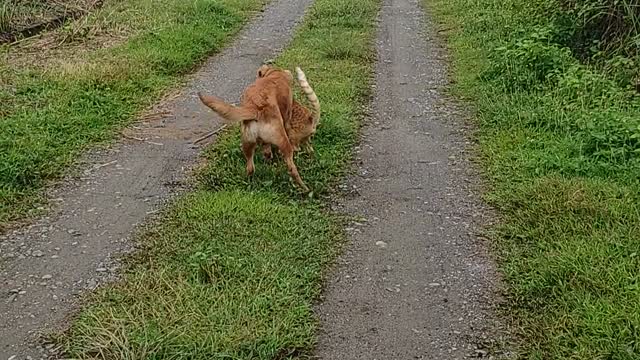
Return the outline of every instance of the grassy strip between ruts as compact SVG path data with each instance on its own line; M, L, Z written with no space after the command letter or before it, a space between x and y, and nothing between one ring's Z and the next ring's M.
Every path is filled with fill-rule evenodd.
M111 139L117 130L135 118L135 114L149 105L169 88L176 85L182 75L216 51L237 31L253 12L261 8L266 0L206 0L190 1L168 0L135 0L109 1L101 9L79 22L70 24L56 31L52 41L63 43L69 41L80 44L65 52L46 48L41 51L52 55L39 60L35 49L3 48L0 65L0 229L10 221L18 219L28 213L40 199L41 190L48 180L58 178L88 145ZM109 48L87 51L81 44L93 41L78 34L93 34L94 29L101 29L104 43L112 41L109 34L116 33L118 39L127 38L124 42ZM28 51L23 57L19 51Z
M301 199L294 189L280 158L271 166L258 157L256 172L251 180L246 178L237 129L231 129L220 137L208 152L209 164L200 174L201 188L173 204L162 224L140 237L142 249L130 262L121 281L97 291L61 341L70 356L82 358L93 357L111 359L277 359L309 357L313 348L316 325L312 305L321 288L323 271L339 251L340 221L322 210L322 201ZM314 140L315 158L302 154L296 156L303 180L320 196L344 173L355 141L363 106L368 99L373 51L374 22L379 6L378 0L316 0L290 46L276 61L287 69L297 65L302 67L320 98L323 109L321 124Z
M553 19L562 19L561 7L552 0L424 0L448 30L448 41L452 52L456 94L468 99L476 108L483 159L492 188L487 198L502 212L503 220L493 233L502 268L509 288L507 314L522 340L522 359L640 359L640 162L638 158L640 130L640 102L637 95L613 81L602 68L587 66L579 62L569 49L555 42L562 27L552 24ZM579 26L579 22L564 22L562 26Z

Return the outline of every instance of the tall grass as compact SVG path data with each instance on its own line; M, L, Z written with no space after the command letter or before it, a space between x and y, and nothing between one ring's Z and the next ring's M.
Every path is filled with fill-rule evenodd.
M640 43L636 42L640 39L640 2L636 0L559 0L562 11L574 22L571 26L574 33L570 40L573 46L577 47L584 52L588 52L594 47L600 50L611 52L621 52L626 55L635 56L640 48Z
M11 28L13 17L13 9L10 4L8 0L2 0L0 3L0 33L8 32Z

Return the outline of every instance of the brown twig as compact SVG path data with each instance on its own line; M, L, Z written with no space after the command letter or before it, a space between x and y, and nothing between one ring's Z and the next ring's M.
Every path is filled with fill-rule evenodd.
M113 160L113 161L106 163L94 166L93 169L94 170L100 169L100 168L104 167L117 163L117 160Z
M154 113L142 115L140 119L143 120L150 120L154 119L158 117L163 117L166 115L172 114L170 113L172 112L164 110L166 111L162 111Z
M202 136L194 141L193 144L196 144L218 133L227 127L226 123L225 125L223 125L219 128Z
M129 139L140 141L144 141L144 139L128 135L124 133L122 133L122 136Z

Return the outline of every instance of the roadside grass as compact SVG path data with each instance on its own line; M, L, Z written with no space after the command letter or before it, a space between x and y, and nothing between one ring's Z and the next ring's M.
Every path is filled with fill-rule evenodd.
M205 0L189 1L165 0L126 0L122 1L107 1L103 7L79 23L71 23L59 30L62 40L82 43L90 35L90 31L79 31L78 27L93 28L99 25L110 31L122 30L128 37L115 46L83 52L73 48L66 52L56 53L44 63L36 62L37 56L23 49L5 47L0 62L0 192L0 229L28 214L41 201L42 189L48 181L59 178L80 153L90 145L112 139L119 129L134 119L136 114L147 107L164 92L179 82L180 77L221 47L242 25L252 13L263 6L265 0ZM24 57L34 59L33 64L20 64L20 51L25 51ZM42 53L49 54L49 49L42 49Z
M487 199L500 210L502 223L491 230L507 285L507 306L503 309L520 339L520 359L640 359L640 107L640 99L633 91L611 78L617 74L598 64L585 65L566 47L557 43L553 22L559 9L552 0L445 0L425 0L446 33L453 60L454 92L475 107L484 168L491 187Z
M139 237L141 249L128 262L121 281L101 288L88 299L88 304L73 323L69 331L58 339L71 358L127 359L187 358L192 359L277 359L310 358L315 343L316 321L312 307L320 291L324 272L340 250L342 219L326 211L323 199L346 169L356 140L363 106L367 103L373 60L373 38L379 0L316 0L297 32L290 46L275 62L291 70L295 65L303 68L320 99L323 108L321 123L313 142L317 155L299 154L295 157L302 177L317 195L312 198L303 197L295 191L280 158L267 165L258 154L255 174L248 180L245 175L237 128L230 129L221 135L206 153L208 164L198 173L199 189L175 202L155 228L150 229Z

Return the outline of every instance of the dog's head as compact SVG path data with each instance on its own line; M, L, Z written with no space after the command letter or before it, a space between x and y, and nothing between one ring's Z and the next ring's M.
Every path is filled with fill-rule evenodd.
M291 72L290 71L285 69L285 70L277 68L274 66L270 64L262 64L257 71L257 76L258 78L262 78L278 74L285 74L285 75L289 81L293 81L293 76Z

